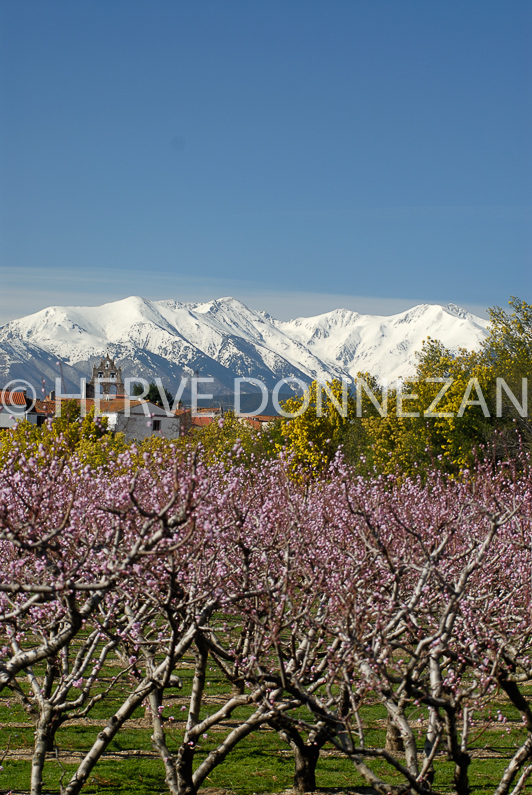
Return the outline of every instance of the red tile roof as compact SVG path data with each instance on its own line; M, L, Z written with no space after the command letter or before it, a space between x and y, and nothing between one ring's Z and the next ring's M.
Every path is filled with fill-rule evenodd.
M86 398L85 405L87 411L91 410L94 406L98 405L99 413L104 414L123 411L129 405L130 408L138 406L147 401L129 399L126 397L114 397L110 399L106 399L103 397L98 401L92 398ZM36 402L51 407L51 412L55 414L56 401L52 399L45 401L38 401ZM83 402L78 398L68 400L74 400L79 406ZM67 402L67 398L60 401Z
M26 396L25 392L17 391L12 391L0 390L0 404L7 407L12 406L26 406Z
M55 413L55 402L47 400L35 400L34 410L39 414L45 414L52 417Z
M192 417L192 427L205 427L211 424L215 421L215 418L210 416L204 416L200 417Z
M140 406L145 402L154 407L157 405L149 401L132 399L128 399L127 396L119 396L109 399L101 398L98 403L99 410L99 414L106 414L120 412L128 408L132 408ZM43 401L37 400L35 406L35 410L39 413L43 413L55 415L56 411L56 400L49 398ZM186 408L178 408L174 413L175 416L186 418L190 413L190 409ZM86 410L90 411L98 402L93 398L86 398L85 403ZM82 401L78 398L74 398L75 402L80 405ZM161 406L156 406L159 410L163 410ZM61 402L68 400L64 399Z
M256 429L260 429L261 428L263 423L257 420L253 417L248 417L250 418L243 418L241 419L252 427Z

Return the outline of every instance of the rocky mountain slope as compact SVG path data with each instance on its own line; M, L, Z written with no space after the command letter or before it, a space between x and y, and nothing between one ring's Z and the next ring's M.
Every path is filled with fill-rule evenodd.
M108 353L122 366L123 376L160 377L171 390L176 389L181 377L194 374L215 377L214 392L232 391L235 376L260 378L270 390L281 378L295 376L307 382L316 378L339 377L351 382L359 371L370 372L378 378L392 380L413 375L417 352L427 336L440 340L448 347L476 348L486 334L487 321L468 313L456 306L420 305L399 314L388 316L363 315L346 309L339 309L314 317L280 321L261 311L251 310L235 298L223 298L203 303L181 303L175 300L149 301L138 296L94 307L51 307L0 326L0 386L16 378L24 378L39 388L42 378L51 389L62 362L63 378L67 390L79 391L79 378L90 376L92 364Z

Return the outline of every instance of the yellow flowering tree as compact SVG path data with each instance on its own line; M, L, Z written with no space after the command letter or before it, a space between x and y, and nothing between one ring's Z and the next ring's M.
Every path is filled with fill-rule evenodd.
M356 401L345 383L336 379L326 385L314 380L304 395L288 399L281 405L286 415L280 420L281 438L277 444L278 450L285 449L293 456L294 466L305 465L317 470L322 470L334 456L339 446L348 440L351 426L356 420Z

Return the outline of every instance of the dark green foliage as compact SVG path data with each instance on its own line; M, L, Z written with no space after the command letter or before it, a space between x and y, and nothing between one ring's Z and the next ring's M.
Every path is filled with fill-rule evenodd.
M143 396L143 399L150 401L164 408L164 406L159 386L153 382L150 382L147 395ZM168 404L171 408L173 404L173 395L164 385L162 388ZM138 396L143 395L144 388L141 384L135 384L133 387L133 396Z

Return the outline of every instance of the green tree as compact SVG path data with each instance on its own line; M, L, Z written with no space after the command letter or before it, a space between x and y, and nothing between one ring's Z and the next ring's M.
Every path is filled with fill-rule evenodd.
M230 464L236 460L242 463L250 463L269 455L271 446L268 432L261 429L255 429L246 419L238 417L233 411L228 411L208 425L195 431L192 439L186 443L193 446L200 446L208 461L224 461Z
M53 447L67 458L76 452L81 459L88 463L93 455L102 461L107 459L106 451L111 445L124 447L119 435L107 434L107 418L94 418L94 407L82 418L79 403L75 400L63 401L58 416L52 416L40 427L26 420L17 423L15 427L3 433L0 439L0 461L4 461L12 449L16 448L22 452L31 452L38 459Z
M481 354L486 366L490 368L495 382L495 392L500 396L496 403L496 413L500 415L498 425L503 430L505 444L511 443L512 430L516 427L528 444L532 443L532 385L528 383L532 372L532 305L516 297L511 297L509 305L513 311L509 313L497 306L489 310L490 319L489 334L482 347ZM501 380L511 392L519 406L513 402Z
M292 454L295 466L309 466L318 471L323 470L333 458L340 446L348 441L353 446L354 433L351 426L356 420L356 406L355 399L346 384L336 379L326 385L314 380L304 395L291 398L283 402L282 407L286 414L294 416L283 417L280 421L281 439L277 444L278 451L285 450Z
M357 399L350 397L346 417L341 417L332 402L326 399L323 412L318 411L317 384L313 382L305 398L292 398L284 404L285 410L297 415L306 399L309 406L296 417L281 420L282 440L277 446L279 451L284 445L293 455L296 463L323 470L341 445L346 455L362 473L374 470L384 473L400 472L422 474L434 464L454 474L473 465L477 457L485 455L505 457L517 451L520 441L515 428L528 443L532 445L532 425L530 419L532 404L532 389L529 388L525 406L525 391L532 368L532 306L515 297L509 303L513 311L508 313L497 307L491 308L489 331L486 341L477 351L447 349L441 342L428 338L419 353L416 377L402 386L387 390L387 407L378 382L366 373L357 376ZM338 397L340 384L333 382L332 386Z
M159 386L153 382L150 382L148 392L143 399L148 400L159 406L164 408ZM132 392L133 396L139 396L143 394L145 388L140 384L134 384ZM172 407L173 403L173 396L167 388L163 386L163 390L169 406Z

